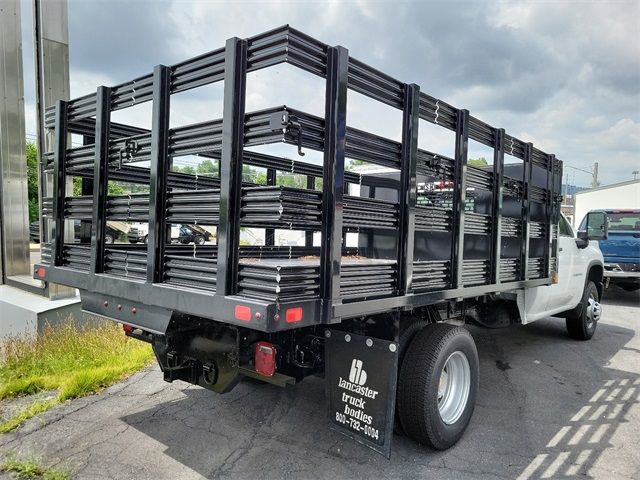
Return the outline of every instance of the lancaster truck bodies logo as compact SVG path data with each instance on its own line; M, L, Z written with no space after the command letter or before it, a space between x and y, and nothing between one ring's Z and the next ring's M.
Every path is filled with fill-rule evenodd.
M336 412L336 421L350 428L377 440L380 431L371 427L374 420L373 416L366 413L365 408L369 399L375 399L379 392L366 386L367 374L363 367L363 361L354 358L351 363L351 367L349 373L348 381L339 376L338 387L347 391L341 393L340 400L344 403L344 408L340 411Z
M367 379L366 371L362 369L363 362L360 360L354 358L352 361L349 377L349 381L356 384L361 386L365 384Z
M343 389L373 399L375 399L379 392L368 387L364 386L367 380L367 374L363 367L363 361L354 358L352 361L349 376L349 381L348 381L339 376L338 386Z
M325 343L327 391L330 405L330 420L333 426L337 427L350 437L355 438L377 451L389 456L391 420L393 416L394 402L395 393L397 361L396 349L388 348L393 342L383 340L376 340L372 343L369 337L352 333L349 339L343 334L328 335Z

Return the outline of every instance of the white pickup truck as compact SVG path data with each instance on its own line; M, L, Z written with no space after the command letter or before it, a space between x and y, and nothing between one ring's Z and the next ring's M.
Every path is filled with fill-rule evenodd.
M558 242L558 272L552 285L534 287L497 295L478 306L476 314L473 318L474 322L487 327L500 327L515 323L527 324L537 320L552 316L565 318L568 331L571 337L582 340L588 340L593 336L602 311L600 300L603 290L604 259L598 245L598 240L606 239L608 234L607 221L602 212L592 212L586 220L586 230L575 233L565 216L560 216Z

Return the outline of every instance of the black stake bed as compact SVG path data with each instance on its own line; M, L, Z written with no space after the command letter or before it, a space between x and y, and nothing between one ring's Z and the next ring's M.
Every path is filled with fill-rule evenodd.
M145 311L176 312L268 332L340 321L346 318L425 306L442 300L470 297L550 283L555 271L562 163L552 156L444 102L350 57L346 48L328 46L286 25L247 39L232 38L221 48L172 66L156 66L152 73L71 101L62 101L45 112L45 124L55 137L54 149L43 154L44 169L53 184L53 195L41 200L46 230L52 237L42 245L42 263L34 268L35 277L89 291L93 298L118 298ZM246 112L247 73L286 63L325 80L325 114L320 116L283 105ZM170 104L174 94L218 82L224 84L223 117L169 129ZM399 141L353 127L347 104L352 91L402 112L401 137ZM455 133L454 158L417 147L421 120ZM105 243L107 221L148 223L144 244ZM151 129L111 122L111 113L147 102L152 102ZM205 245L171 244L170 228L185 224L213 236ZM174 161L185 156L213 163L217 168L205 175L176 170ZM493 149L490 166L467 165L469 139ZM299 233L304 245L276 246L285 231ZM258 151L268 144L281 144L290 151L289 158ZM70 239L73 222L92 230L77 243ZM304 312L292 322L279 321L281 311L296 307ZM244 166L267 172L263 179L243 180ZM67 189L67 177L81 178L81 196ZM125 185L125 194L109 194L109 181ZM344 170L352 160L377 169ZM304 183L285 187L281 179L293 176ZM82 146L70 145L70 133L83 136ZM255 237L254 245L240 245L248 231ZM106 306L98 312L117 319L119 314ZM310 160L312 151L321 153L322 161ZM505 154L517 161L505 165ZM135 318L144 329L145 316Z

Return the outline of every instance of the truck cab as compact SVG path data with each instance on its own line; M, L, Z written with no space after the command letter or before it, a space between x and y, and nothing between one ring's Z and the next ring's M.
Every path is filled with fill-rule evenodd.
M494 297L489 297L477 307L473 319L482 326L493 328L507 326L514 323L526 324L552 316L565 318L569 335L576 339L587 340L593 336L602 312L600 302L603 292L604 259L597 241L605 241L608 233L606 218L602 212L594 212L589 215L589 228L585 222L584 228L575 233L565 215L560 216L558 227L558 241L557 271L551 284L521 289Z
M628 291L635 291L640 289L640 209L625 210L619 209L601 210L607 216L608 224L608 238L598 243L604 257L604 277L606 286L613 283ZM579 225L581 230L586 229L586 216Z
M582 239L583 233L578 236L564 215L561 215L558 227L559 231L558 240L558 270L553 284L522 290L518 293L518 305L522 324L551 316L562 316L563 312L570 311L580 304L586 287L589 282L593 283L598 293L598 302L603 293L603 274L604 260L597 241ZM586 234L586 230L578 231Z

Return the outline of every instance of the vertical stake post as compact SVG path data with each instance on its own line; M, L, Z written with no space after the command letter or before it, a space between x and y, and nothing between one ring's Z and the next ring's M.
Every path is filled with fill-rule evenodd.
M491 215L493 219L491 259L491 284L500 284L500 266L502 231L503 184L504 160L504 147L505 129L496 129L494 135L493 182L493 189L492 208Z
M234 37L226 41L225 56L224 97L222 135L222 147L220 163L220 217L218 233L217 281L216 294L223 295L231 295L236 292L238 267L242 179L242 161L244 141L244 125L246 86L247 41Z
M452 284L452 288L458 288L462 287L464 247L464 231L466 196L466 183L468 152L469 122L469 111L464 109L458 111L457 116L455 150L455 158L453 220L453 231L451 271Z
M530 204L532 164L532 155L533 147L532 143L525 144L525 151L523 161L523 189L522 212L522 228L520 268L521 280L527 280L529 277L529 254L530 244L529 240L530 232Z
M548 221L546 232L548 244L548 248L546 254L545 272L547 277L551 277L555 273L551 268L551 260L554 255L553 246L554 240L553 236L554 228L558 229L558 224L556 220L555 203L556 193L555 195L556 175L556 160L555 155L552 154L547 156L547 187L546 206L545 217Z
M275 229L271 228L267 228L265 231L265 245L270 246L275 245ZM276 170L271 168L267 169L267 186L276 186Z
M63 262L64 238L64 215L66 195L66 155L68 134L67 129L67 102L60 100L56 103L55 124L54 161L53 184L53 200L52 211L53 221L52 244L52 266L61 266Z
M325 134L323 180L321 257L320 266L321 270L320 281L321 297L324 303L323 320L327 322L331 321L333 304L340 299L340 266L342 250L343 205L346 128L348 65L349 58L347 49L339 46L329 48L327 52L327 66L325 124Z
M399 197L399 234L397 263L398 269L398 294L405 295L411 290L413 266L415 226L415 216L417 197L416 168L417 160L419 120L419 86L415 84L406 84L404 95L402 143L402 152Z
M170 103L170 68L162 65L154 67L153 78L153 102L152 119L150 177L148 245L147 256L147 282L154 283L163 282L164 258L167 230L165 219L166 215L167 179L169 168L168 142Z
M96 99L96 110L94 162L93 191L93 211L91 229L91 254L90 273L104 273L104 268L106 220L108 193L108 176L109 154L111 99L111 89L103 86L97 88Z
M312 231L308 231L306 232L305 233L305 246L308 247L312 247L313 245L313 238L314 232ZM306 178L306 188L310 190L314 190L315 188L315 177L308 175Z

